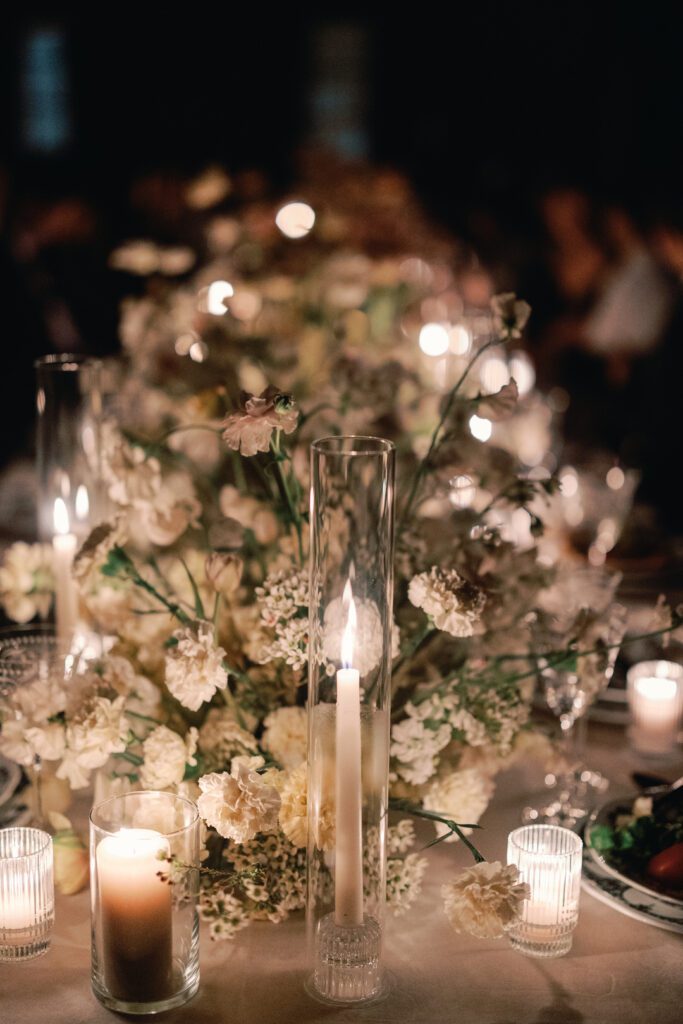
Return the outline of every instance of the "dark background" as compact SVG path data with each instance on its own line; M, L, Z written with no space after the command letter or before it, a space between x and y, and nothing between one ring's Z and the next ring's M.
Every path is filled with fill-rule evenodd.
M85 13L30 5L4 25L0 42L2 145L0 152L0 273L4 294L3 376L0 400L0 463L25 444L32 420L33 358L54 348L44 326L68 309L77 316L77 346L96 353L116 350L121 279L106 269L107 256L119 241L149 233L132 200L139 182L153 173L176 182L216 161L232 172L257 167L266 171L275 192L295 181L302 152L315 147L398 167L410 178L429 213L473 249L493 273L495 287L514 287L535 307L528 339L539 359L542 386L579 383L584 402L573 404L575 430L591 443L606 425L592 414L604 408L604 366L577 353L562 371L543 330L567 314L550 274L540 201L549 189L577 188L600 213L616 202L642 227L645 242L653 209L671 209L683 240L680 188L683 137L680 9L661 3L484 3L394 6L379 14L355 4L328 8L244 6L237 10L202 5L91 6ZM616 397L612 449L618 450L629 422L650 419L637 368ZM657 377L672 393L658 403L660 419L675 405L681 361L680 316L667 338ZM66 213L67 232L77 241L51 246L49 238L31 252L36 224L44 235L55 205L73 196L82 206ZM657 461L664 426L630 448L640 464ZM655 473L668 489L664 465ZM584 316L587 303L570 311Z
M298 147L322 135L315 121L333 121L343 99L330 94L330 76L346 94L353 82L357 154L405 168L427 202L456 227L467 222L477 205L519 221L541 187L564 180L646 201L651 189L676 187L681 167L681 14L668 4L482 3L455 6L417 5L381 15L346 7L324 17L293 6L286 15L258 5L245 14L219 13L202 5L184 7L182 17L166 8L100 6L85 14L26 13L4 28L2 40L2 121L6 128L2 157L14 189L79 187L103 199L114 213L129 180L142 171L165 166L189 171L215 158L233 168L258 165L285 182L294 169ZM34 32L48 27L62 33L71 139L54 154L31 152L25 140L27 47Z

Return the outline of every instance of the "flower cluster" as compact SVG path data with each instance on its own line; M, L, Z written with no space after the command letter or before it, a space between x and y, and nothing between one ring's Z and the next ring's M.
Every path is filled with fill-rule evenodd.
M9 618L18 623L27 623L37 616L46 617L51 606L54 587L52 567L52 550L48 545L38 544L28 544L20 541L13 544L5 552L0 569L0 604Z
M408 596L413 605L424 610L438 628L457 638L471 637L479 624L486 601L484 593L464 579L457 570L433 566L430 571L414 576L409 585Z

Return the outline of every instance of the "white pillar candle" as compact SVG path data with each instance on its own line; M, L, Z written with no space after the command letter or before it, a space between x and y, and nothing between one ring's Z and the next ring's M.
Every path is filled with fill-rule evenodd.
M628 671L628 693L632 723L631 735L635 749L645 754L667 754L675 746L683 712L683 666L665 661L639 663Z
M171 885L158 877L165 865L158 855L170 853L169 843L160 833L149 829L121 829L117 834L105 837L97 847L97 911L102 931L103 968L106 985L111 995L120 1000L130 1002L151 1002L168 997L172 989L172 914Z
M70 530L69 515L63 498L56 498L54 506L54 525L53 550L56 597L56 621L58 638L66 648L70 647L72 638L78 620L78 592L72 576L72 564L77 548L77 538Z
M349 581L345 587L343 601L348 610L348 616L342 639L341 661L344 667L337 672L336 737L336 838L335 861L335 924L344 926L357 927L363 923L362 805L361 748L361 728L359 671L351 667L356 633L356 612Z

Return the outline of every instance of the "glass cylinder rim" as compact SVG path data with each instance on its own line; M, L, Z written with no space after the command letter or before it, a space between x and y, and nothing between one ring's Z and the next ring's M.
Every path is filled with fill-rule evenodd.
M653 659L651 660L639 662L631 666L627 671L627 684L631 684L640 679L649 677L670 679L678 683L679 685L683 683L683 667L681 664L664 659Z
M191 820L179 828L163 833L164 837L171 838L180 835L193 827L199 819L199 812L196 804L189 798L162 790L134 790L130 792L110 797L93 806L89 815L90 824L100 832L108 836L115 836L122 826L112 830L98 823L94 816L106 806L125 801L128 797L145 796L160 796L184 804L190 809L192 816Z
M45 369L43 370L70 372L73 370L81 369L84 365L97 366L102 364L102 360L85 353L51 353L40 357L34 361L34 368L37 370Z
M530 856L540 856L560 860L575 856L581 852L583 845L581 837L571 830L559 825L532 824L522 826L512 831L508 837L508 841L520 852ZM541 833L558 835L565 839L570 837L573 848L565 851L552 851L533 849L527 844L522 842L522 836Z
M14 861L25 860L43 855L52 843L52 838L48 833L41 829L29 826L11 826L3 830L4 835L14 832L19 833L26 837L31 834L41 837L41 845L35 850L27 851L14 855L9 854L0 856L0 863L8 863Z
M319 455L350 456L383 456L395 452L395 445L392 441L372 435L330 435L314 440L311 444L311 450ZM340 446L345 442L372 443L366 448L356 448L344 449Z

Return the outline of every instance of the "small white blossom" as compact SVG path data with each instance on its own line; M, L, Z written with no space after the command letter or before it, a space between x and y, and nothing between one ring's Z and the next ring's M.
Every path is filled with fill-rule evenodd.
M391 734L391 755L398 763L396 769L401 778L414 785L422 785L435 773L438 761L438 754L450 743L452 736L452 728L446 723L440 725L435 729L428 728L422 721L415 717L409 716L393 726Z
M210 938L214 941L232 940L237 932L248 926L250 922L247 910L243 902L229 891L219 886L213 886L200 892L199 907L199 912L201 919L209 924L209 930Z
M481 590L468 582L455 569L447 570L434 566L429 571L414 576L409 585L408 595L412 604L423 609L432 620L437 628L459 638L472 636L481 619L485 603L485 596Z
M465 932L481 938L499 938L514 924L520 915L522 902L530 897L529 885L518 882L519 874L517 867L513 865L504 866L499 862L480 862L464 871L451 882L442 886L445 913L454 930L460 933Z
M165 664L165 680L168 690L183 706L195 711L212 698L217 689L224 689L227 684L227 673L222 664L226 652L216 645L213 626L206 622L200 622L196 629L187 626L174 632L177 644L167 652Z

